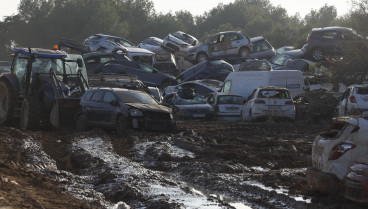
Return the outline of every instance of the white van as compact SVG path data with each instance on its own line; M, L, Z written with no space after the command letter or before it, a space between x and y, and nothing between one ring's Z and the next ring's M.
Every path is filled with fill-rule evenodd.
M220 91L225 93L238 94L242 96L245 100L256 88L263 86L275 86L287 88L293 97L297 96L305 92L306 86L305 88L304 77L301 71L297 70L279 70L277 71L251 71L231 72L227 77L224 82L222 89Z

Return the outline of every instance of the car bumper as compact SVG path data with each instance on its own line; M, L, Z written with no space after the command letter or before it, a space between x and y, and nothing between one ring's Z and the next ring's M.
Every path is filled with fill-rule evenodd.
M353 171L351 171L346 175L345 182L345 195L344 193L345 198L346 198L355 202L362 203L368 203L368 174L357 173Z
M275 118L284 118L288 119L295 120L295 111L290 111L272 110L257 110L252 113L252 117L255 119L262 118L266 118L270 117Z
M337 194L338 192L342 190L343 184L334 174L327 173L317 170L314 168L308 168L306 173L307 179L307 181L309 185L312 190L316 190L320 192L333 194Z

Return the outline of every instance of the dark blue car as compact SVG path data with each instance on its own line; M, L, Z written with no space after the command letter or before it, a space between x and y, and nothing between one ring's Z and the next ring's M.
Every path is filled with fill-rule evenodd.
M76 130L83 131L90 127L96 127L116 129L118 134L123 134L127 128L150 130L170 130L176 128L170 108L160 105L150 96L145 92L120 88L97 88L93 89L89 89L83 96L80 103L82 109L76 115Z
M146 85L149 86L158 87L163 89L168 86L177 84L177 82L173 76L158 72L157 70L143 63L134 61L126 60L111 60L105 64L95 71L95 73L104 73L127 74L134 75Z
M197 64L187 69L183 72L177 76L176 80L180 83L188 81L206 79L213 79L221 81L224 81L227 76L229 73L234 71L233 66L223 60L217 60L215 61L205 61Z

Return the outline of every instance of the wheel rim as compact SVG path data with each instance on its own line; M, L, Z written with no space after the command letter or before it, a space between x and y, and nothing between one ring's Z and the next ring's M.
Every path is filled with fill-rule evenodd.
M318 49L317 49L313 51L313 57L315 60L319 60L322 59L323 55L323 54L322 50Z

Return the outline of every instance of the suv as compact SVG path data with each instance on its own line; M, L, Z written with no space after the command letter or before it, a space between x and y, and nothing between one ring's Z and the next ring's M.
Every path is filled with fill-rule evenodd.
M320 61L324 59L326 55L341 55L342 49L344 44L346 44L346 41L350 40L353 38L359 36L351 28L339 27L326 27L324 28L313 28L311 34L307 38L308 43L304 45L302 49L315 61Z
M355 85L349 86L342 96L341 96L339 104L337 106L337 115L339 116L352 115L357 115L361 114L365 111L368 111L368 84L363 84L365 85Z
M205 42L199 45L188 50L186 56L186 60L199 63L210 59L226 56L238 55L241 57L248 57L252 49L252 45L248 36L239 31L238 32L234 31L230 31L226 32L221 32L208 38L207 38Z

